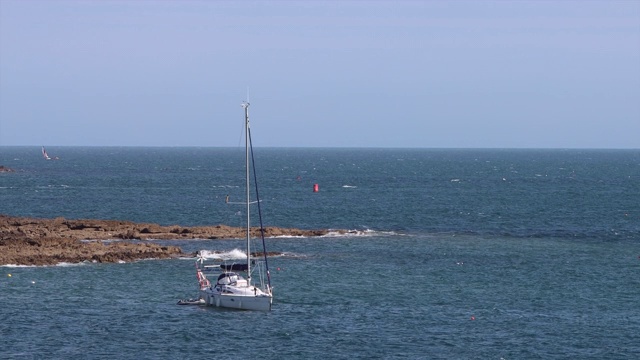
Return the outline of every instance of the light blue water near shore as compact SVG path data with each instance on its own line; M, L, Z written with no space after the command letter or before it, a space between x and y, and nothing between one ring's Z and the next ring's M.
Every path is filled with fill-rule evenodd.
M197 295L193 259L151 260L127 264L85 264L72 266L0 268L0 358L129 358L170 359L203 356L322 359L327 358L470 358L493 359L554 358L633 359L640 351L640 150L440 150L418 149L259 149L255 150L266 225L305 228L339 228L359 230L358 235L325 238L269 239L269 250L287 254L270 260L275 288L274 311L264 314L175 305L178 299ZM242 224L241 209L224 203L224 197L242 198L242 149L196 148L48 148L60 161L44 161L35 147L0 147L0 163L17 171L0 174L0 213L20 216L115 219L185 225ZM239 240L162 241L190 252L202 249L227 251L243 247ZM320 192L311 192L317 182Z

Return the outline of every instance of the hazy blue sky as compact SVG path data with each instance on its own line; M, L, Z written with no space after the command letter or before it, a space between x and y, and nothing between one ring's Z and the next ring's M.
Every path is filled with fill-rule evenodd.
M0 145L201 146L236 146L240 143L243 112L240 105L249 90L253 134L255 146L355 147L640 148L640 1L253 1L26 1L0 0Z

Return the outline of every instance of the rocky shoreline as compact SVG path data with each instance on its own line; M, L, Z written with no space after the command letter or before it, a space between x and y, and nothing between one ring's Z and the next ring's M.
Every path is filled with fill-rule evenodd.
M85 261L98 262L126 262L150 258L170 258L193 255L183 253L178 246L164 246L146 241L134 243L125 240L182 239L226 239L241 238L245 236L245 229L222 225L194 227L185 227L176 225L166 226L149 223L136 223L127 221L82 219L72 220L63 218L41 219L0 215L0 265L54 265L61 262L76 263ZM272 227L266 227L265 236L302 236L309 237L326 235L329 230L306 230ZM252 234L259 236L260 229L252 227ZM125 241L102 241L116 239Z

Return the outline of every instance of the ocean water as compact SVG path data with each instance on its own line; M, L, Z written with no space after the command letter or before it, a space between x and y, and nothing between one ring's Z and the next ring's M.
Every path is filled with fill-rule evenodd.
M256 162L265 226L355 230L349 235L314 238L268 238L268 250L284 253L270 259L275 295L273 309L269 314L175 305L178 299L197 296L193 259L150 260L121 264L65 264L49 267L0 267L0 359L80 358L165 359L203 357L289 359L361 358L366 359L588 359L635 359L640 353L640 150L496 150L255 148ZM117 219L164 224L242 226L243 208L224 203L227 195L239 201L243 195L243 148L118 148L64 147L47 149L58 161L43 160L38 147L0 147L0 164L17 170L13 173L0 173L0 213L18 216ZM182 247L187 252L202 250L231 251L244 248L241 240L170 240L161 242Z

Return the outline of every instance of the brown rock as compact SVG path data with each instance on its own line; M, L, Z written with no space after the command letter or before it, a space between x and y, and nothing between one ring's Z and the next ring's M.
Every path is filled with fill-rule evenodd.
M128 240L171 239L222 239L241 238L245 236L245 230L224 225L193 227L182 227L177 225L163 226L156 224L139 224L127 221L105 220L68 220L60 217L53 219L38 219L0 215L0 264L33 265L51 265L63 262L76 263L86 261L106 262L131 261L149 258L169 258L185 255L179 247L158 245L153 243L131 243L120 241L104 243L99 240L111 240L115 239ZM266 237L281 236L319 236L327 234L329 230L305 230L268 227L264 229ZM252 236L261 236L259 227L251 228ZM82 240L97 240L99 241L80 241Z

